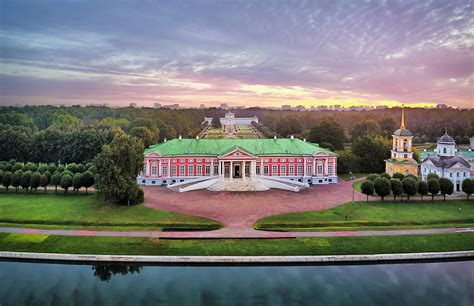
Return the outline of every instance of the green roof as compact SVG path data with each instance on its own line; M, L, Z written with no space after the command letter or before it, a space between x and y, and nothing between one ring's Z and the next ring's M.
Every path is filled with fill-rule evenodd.
M156 153L161 156L200 155L204 155L215 156L224 155L231 152L236 149L240 149L253 155L279 155L283 156L290 155L314 155L320 153L324 153L330 155L337 155L328 149L319 147L319 145L298 139L174 139L162 143L151 146L145 150L145 155L152 153Z

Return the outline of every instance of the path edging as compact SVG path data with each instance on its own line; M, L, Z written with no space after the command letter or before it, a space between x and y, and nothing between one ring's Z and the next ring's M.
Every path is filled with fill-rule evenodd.
M45 261L77 261L90 262L153 263L188 264L244 264L299 263L320 263L343 262L369 262L373 261L434 260L465 258L470 258L474 259L474 250L468 251L438 252L408 253L382 254L360 255L336 255L314 256L157 256L123 255L110 255L76 254L44 253L0 251L0 259L38 260Z

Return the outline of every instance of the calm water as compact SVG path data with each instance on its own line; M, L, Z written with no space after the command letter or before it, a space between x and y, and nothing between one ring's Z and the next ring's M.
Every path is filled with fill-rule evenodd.
M0 305L206 305L431 305L474 305L474 261L456 262L395 264L326 266L221 266L212 267L160 266L78 265L10 262L0 262Z

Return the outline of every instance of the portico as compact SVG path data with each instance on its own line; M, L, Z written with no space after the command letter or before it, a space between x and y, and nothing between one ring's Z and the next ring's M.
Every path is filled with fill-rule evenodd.
M218 174L220 178L221 177L233 179L234 178L241 178L244 180L255 177L256 173L256 166L257 162L255 158L255 160L245 160L231 159L225 160L219 160Z

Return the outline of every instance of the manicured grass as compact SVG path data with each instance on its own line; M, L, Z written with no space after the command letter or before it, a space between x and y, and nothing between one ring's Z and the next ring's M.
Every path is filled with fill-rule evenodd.
M351 179L351 175L347 173L345 174L339 174L339 177L343 179L345 181L350 181ZM368 173L356 173L353 175L357 178L365 177L369 175Z
M10 226L15 227L24 226L42 228L85 229L134 230L149 230L172 229L201 230L216 229L222 226L219 222L200 217L164 211L159 211L139 205L133 206L122 206L99 202L94 195L81 194L55 195L51 190L47 195L40 191L36 194L24 194L11 191L7 193L0 193L0 225L4 227Z
M359 192L363 192L361 190L361 186L363 182L364 181L359 181L357 182L356 182L352 185L355 190L355 191Z
M276 215L263 218L255 223L254 228L262 230L299 231L338 230L342 229L349 230L361 230L377 228L384 229L409 228L454 227L474 225L474 201L457 200L456 201L392 202L388 201L382 202L356 202L356 204L348 203L328 210Z
M0 233L0 250L9 251L93 254L135 255L181 255L185 256L200 255L238 255L242 256L311 255L366 254L449 251L472 250L474 245L474 233L436 234L430 235L390 236L356 237L293 238L287 239L171 239L145 238L111 237L58 236L53 235L18 234Z

